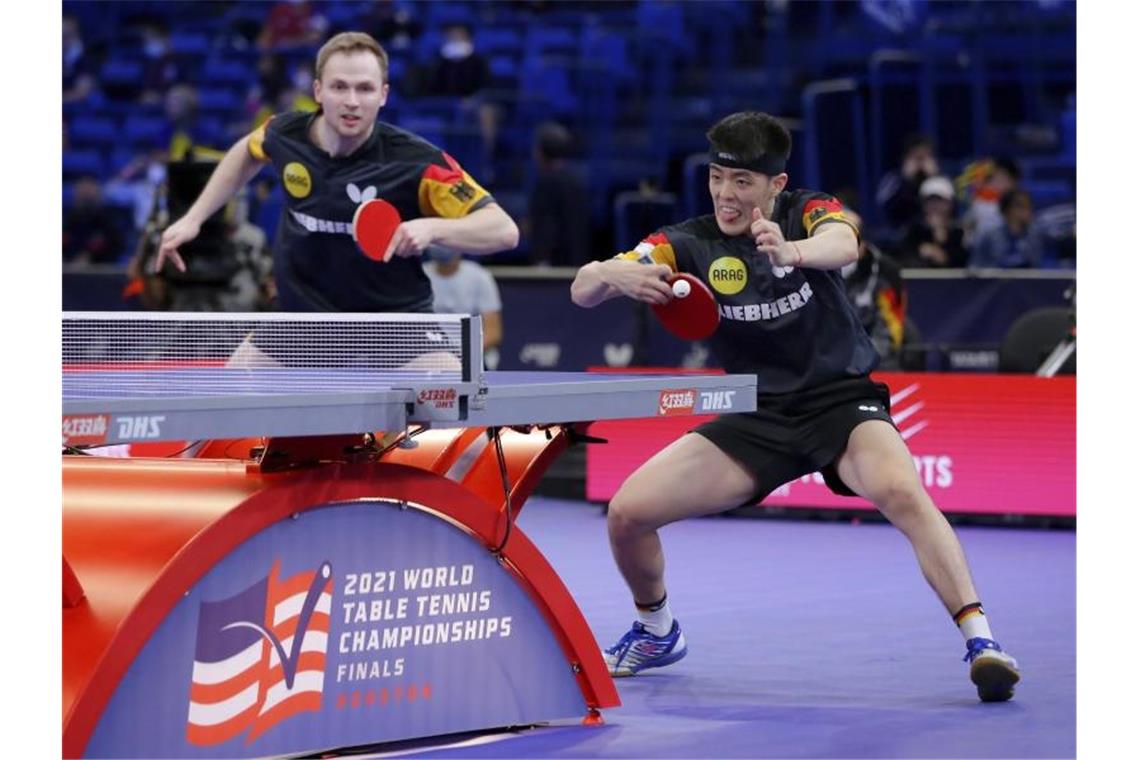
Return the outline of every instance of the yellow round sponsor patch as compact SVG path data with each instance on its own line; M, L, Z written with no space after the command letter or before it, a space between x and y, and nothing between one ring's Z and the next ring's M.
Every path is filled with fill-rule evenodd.
M729 257L721 257L712 262L709 269L708 278L713 289L724 295L733 295L739 293L744 287L747 281L747 270L744 262L737 258Z
M305 166L297 162L291 162L284 167L283 176L284 187L290 195L296 198L306 198L312 190L312 182L308 171Z

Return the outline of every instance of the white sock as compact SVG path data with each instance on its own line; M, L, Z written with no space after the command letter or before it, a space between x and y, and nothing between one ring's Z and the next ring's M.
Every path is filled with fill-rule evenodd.
M973 638L984 638L993 640L994 638L989 626L987 618L980 608L966 613L964 617L958 620L958 626L966 641L968 641Z
M645 608L637 606L638 619L650 633L656 636L666 636L671 629L674 619L669 607L667 597L661 603L651 608Z

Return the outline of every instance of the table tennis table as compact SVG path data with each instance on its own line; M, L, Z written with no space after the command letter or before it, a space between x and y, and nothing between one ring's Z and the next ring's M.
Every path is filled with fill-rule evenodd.
M304 753L579 716L592 723L619 701L587 623L557 575L513 520L549 464L597 420L754 411L755 377L726 375L644 375L484 371L480 319L464 315L129 314L70 313L63 316L64 572L64 756L245 757ZM193 454L159 458L86 456L109 446L196 441Z

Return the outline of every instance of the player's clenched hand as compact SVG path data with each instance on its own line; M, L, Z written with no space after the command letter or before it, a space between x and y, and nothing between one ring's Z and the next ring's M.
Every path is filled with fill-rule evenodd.
M665 304L673 297L670 285L665 280L673 271L665 264L645 264L629 261L614 261L606 278L606 283L622 295L637 301L654 304Z
M178 247L195 239L200 231L200 225L188 218L182 217L167 228L162 235L157 256L151 269L155 273L160 272L166 261L170 260L179 271L186 272L186 266L178 251Z
M778 224L764 218L759 208L754 208L752 214L752 222L750 228L750 233L755 243L757 251L768 256L773 267L796 266L800 263L800 255L793 245L786 240Z
M436 240L436 233L435 220L428 218L421 218L403 222L398 226L390 241L384 259L388 260L395 257L411 257L421 255Z

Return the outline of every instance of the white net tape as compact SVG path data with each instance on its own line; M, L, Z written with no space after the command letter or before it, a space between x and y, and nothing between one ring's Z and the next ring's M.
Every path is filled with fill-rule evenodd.
M67 313L61 320L64 398L119 398L139 396L290 394L309 392L355 392L383 390L400 381L460 382L469 355L464 356L464 320L458 315L368 314L169 314Z

